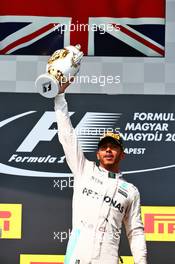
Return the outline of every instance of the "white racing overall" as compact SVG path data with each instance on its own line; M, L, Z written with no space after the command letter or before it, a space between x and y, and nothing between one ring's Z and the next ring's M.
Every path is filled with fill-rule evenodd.
M63 94L59 94L55 99L55 105L56 117L58 125L58 136L64 150L67 162L74 176L73 212L73 229L68 244L65 260L64 264L118 264L118 253L122 223L124 223L135 264L147 264L146 257L147 253L143 227L140 211L140 196L136 187L132 184L125 181L122 177L122 173L112 173L96 165L96 163L86 159L78 142L68 114L67 104Z

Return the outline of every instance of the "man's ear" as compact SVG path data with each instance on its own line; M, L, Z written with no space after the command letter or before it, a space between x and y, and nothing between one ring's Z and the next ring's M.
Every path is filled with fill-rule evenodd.
M100 159L98 151L97 150L96 155L97 159L99 160Z
M126 156L126 154L123 150L120 157L122 161L123 160L124 160Z

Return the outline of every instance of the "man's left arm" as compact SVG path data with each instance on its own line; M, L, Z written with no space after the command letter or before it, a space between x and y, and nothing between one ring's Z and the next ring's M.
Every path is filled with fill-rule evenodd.
M124 222L127 236L129 241L131 251L134 258L134 263L137 264L147 264L147 253L145 237L143 224L141 218L140 196L139 192L136 188L133 196L131 204L127 210L126 214L124 218Z

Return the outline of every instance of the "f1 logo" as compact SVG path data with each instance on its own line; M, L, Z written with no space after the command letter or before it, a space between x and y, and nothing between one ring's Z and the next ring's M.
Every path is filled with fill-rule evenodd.
M142 214L144 225L145 230L146 240L159 241L175 241L175 207L144 207L143 205L142 210Z
M20 204L0 204L0 228L2 233L1 236L2 239L20 239L21 237L21 226L22 218L21 220L22 214L22 205Z
M21 254L20 257L20 264L63 264L64 262L64 255L39 255L25 254Z

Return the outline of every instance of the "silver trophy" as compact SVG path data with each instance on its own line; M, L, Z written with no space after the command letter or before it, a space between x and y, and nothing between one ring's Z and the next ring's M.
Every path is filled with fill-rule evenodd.
M38 92L43 96L47 98L52 98L56 96L59 92L59 87L63 84L69 81L79 72L81 60L83 56L83 53L84 52L80 51L81 47L78 43L76 46L69 46L59 50L55 51L51 57L49 59L46 68L46 73L41 75L36 79L35 84Z

